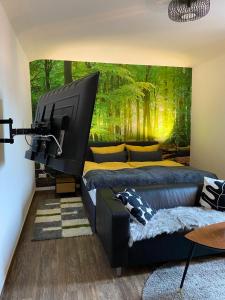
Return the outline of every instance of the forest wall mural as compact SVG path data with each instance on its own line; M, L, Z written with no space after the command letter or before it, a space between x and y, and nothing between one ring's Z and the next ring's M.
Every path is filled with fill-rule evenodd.
M100 71L100 80L90 135L90 140L99 141L109 141L156 140L168 147L188 147L190 144L190 125L191 93L192 71L190 68L170 67L135 65L115 64L106 63L59 61L49 60L39 60L30 63L31 86L33 115L34 115L38 99L46 92L79 78L96 71Z

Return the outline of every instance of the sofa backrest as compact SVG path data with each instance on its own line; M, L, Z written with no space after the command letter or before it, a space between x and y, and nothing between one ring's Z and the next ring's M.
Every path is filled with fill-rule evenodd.
M135 187L136 191L140 194L142 198L146 200L152 208L157 209L167 208L171 208L179 206L194 206L199 205L199 200L202 188L202 185L192 184L174 184L172 185L159 185L144 187Z

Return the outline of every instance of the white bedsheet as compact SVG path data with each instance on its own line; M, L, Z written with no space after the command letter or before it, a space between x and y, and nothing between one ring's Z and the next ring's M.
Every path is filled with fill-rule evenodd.
M91 189L93 190L88 191L89 194L93 204L96 206L96 189ZM85 185L86 187L87 182L85 178L84 177L82 178Z

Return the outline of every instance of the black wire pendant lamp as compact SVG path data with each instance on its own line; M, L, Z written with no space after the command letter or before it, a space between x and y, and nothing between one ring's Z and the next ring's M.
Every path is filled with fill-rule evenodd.
M168 10L168 15L170 19L176 22L187 22L196 20L201 18L207 15L210 9L210 0L172 0L169 5Z

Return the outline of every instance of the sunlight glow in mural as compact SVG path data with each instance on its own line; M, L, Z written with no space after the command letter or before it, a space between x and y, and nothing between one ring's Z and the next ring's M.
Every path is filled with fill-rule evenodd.
M168 120L166 124L163 122L159 123L157 127L153 129L152 135L153 139L159 141L161 143L165 142L171 135L171 134L173 131L175 119L174 118L170 118L172 119Z

